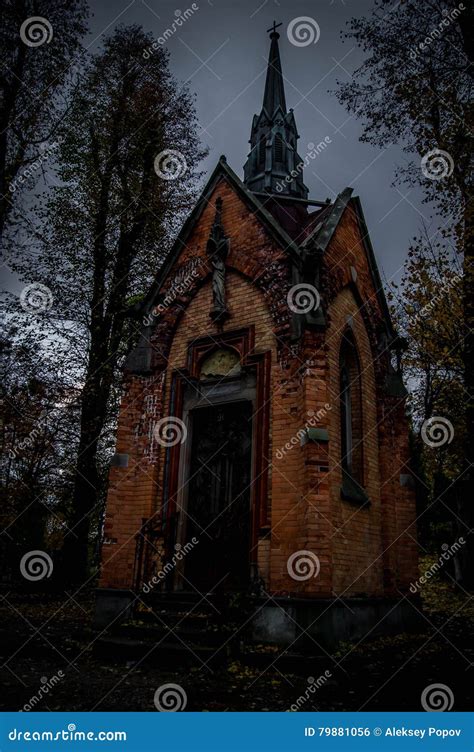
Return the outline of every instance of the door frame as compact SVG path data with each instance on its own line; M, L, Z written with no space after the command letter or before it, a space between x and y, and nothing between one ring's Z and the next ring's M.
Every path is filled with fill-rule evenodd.
M178 516L175 531L175 542L183 547L187 544L187 526L186 511L188 506L189 492L189 477L193 444L194 417L197 411L211 407L216 409L221 405L229 404L250 403L252 408L250 473L249 514L250 528L252 516L251 497L252 480L254 476L254 452L256 387L254 374L250 374L250 380L245 373L242 378L221 379L217 385L209 380L199 384L201 396L189 384L185 389L182 418L187 430L186 446L180 454L180 464L178 472L178 487L176 505ZM186 562L184 556L178 563L175 570L174 590L186 590L186 582L184 578L184 573ZM249 568L249 580L251 579L250 564L250 549L247 561ZM251 528L248 535L251 540ZM229 390L229 386L235 388Z
M202 361L214 351L222 348L233 349L239 354L241 373L239 377L231 377L220 382L228 386L236 380L254 384L252 434L252 455L250 501L250 549L249 554L250 582L258 578L258 541L260 536L268 534L270 526L268 504L269 442L270 408L271 351L254 354L254 327L200 338L188 343L187 368L177 369L172 372L168 415L184 421L189 432L185 442L167 448L165 456L162 516L162 524L165 546L165 555L172 556L176 542L180 542L177 537L177 516L183 507L183 496L185 480L185 469L189 464L192 441L192 428L186 394L193 390L197 395L205 382L200 382L199 374ZM229 394L228 402L242 400L239 382L239 390ZM173 577L173 589L178 589L182 577Z

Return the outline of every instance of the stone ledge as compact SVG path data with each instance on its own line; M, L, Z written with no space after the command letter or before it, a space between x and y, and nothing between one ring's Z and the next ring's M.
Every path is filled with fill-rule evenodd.
M301 445L304 446L307 442L322 443L329 443L329 434L327 429L323 428L307 428L302 430L304 431L304 435L301 438Z
M349 473L343 470L342 477L342 485L340 491L342 499L361 507L368 507L371 503L365 491Z

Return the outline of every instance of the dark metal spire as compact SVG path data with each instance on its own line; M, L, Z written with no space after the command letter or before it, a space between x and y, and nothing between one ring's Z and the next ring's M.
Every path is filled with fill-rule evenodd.
M283 24L274 23L273 27L267 30L270 34L271 43L266 77L263 107L271 117L274 114L276 109L280 106L285 114L286 112L286 103L278 40L280 36L276 29Z
M269 30L271 42L262 109L260 115L254 115L250 141L251 149L244 167L244 182L250 190L257 192L265 191L274 194L307 199L308 191L303 181L303 161L297 152L298 135L293 110L287 111L282 70L278 42L280 35L276 30L281 24L274 23Z

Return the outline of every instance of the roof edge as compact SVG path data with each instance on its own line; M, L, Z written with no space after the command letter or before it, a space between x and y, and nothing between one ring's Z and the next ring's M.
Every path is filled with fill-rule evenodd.
M312 244L321 252L325 252L344 213L349 204L353 207L361 234L361 238L368 262L376 296L387 328L387 333L393 342L397 335L394 328L379 271L378 266L359 197L353 195L353 189L347 186L337 197L330 212L319 229L315 229L304 241L301 248L306 249Z
M222 155L202 191L193 209L186 219L162 265L158 271L154 281L140 306L140 311L148 311L153 305L154 301L170 271L185 246L193 228L209 202L208 199L214 190L220 178L225 176L241 197L265 225L277 242L295 258L299 258L300 254L298 246L239 178L227 163L226 157Z
M311 234L307 237L302 245L303 248L307 248L312 242L316 241L317 249L322 252L326 250L333 236L335 231L352 195L353 189L347 186L336 198L328 215L324 220L321 228L315 228Z
M369 266L374 284L376 295L384 317L388 333L393 341L397 336L392 320L389 307L387 302L374 251L359 196L353 196L352 201L355 212L361 231L363 245L369 262Z

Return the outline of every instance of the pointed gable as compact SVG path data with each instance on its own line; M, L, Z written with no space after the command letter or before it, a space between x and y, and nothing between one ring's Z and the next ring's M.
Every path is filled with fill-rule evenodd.
M242 182L228 165L226 159L222 156L202 192L193 210L187 219L178 235L174 244L142 306L142 310L147 310L154 305L157 296L170 271L186 248L190 238L203 214L212 201L213 195L221 180L225 180L241 201L242 205L265 229L268 234L290 255L298 256L298 247L282 225L278 223L272 215L252 192L248 190Z

